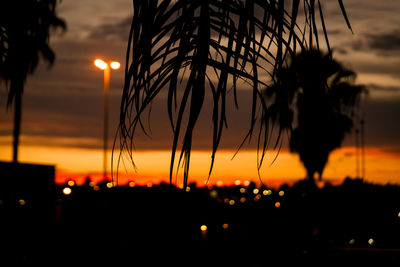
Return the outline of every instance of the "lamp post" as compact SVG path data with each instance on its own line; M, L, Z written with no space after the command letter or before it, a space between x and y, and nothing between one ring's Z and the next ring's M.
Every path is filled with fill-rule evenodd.
M103 178L106 179L107 177L107 160L108 128L108 95L110 79L110 69L117 70L120 68L120 63L117 61L112 61L106 62L101 59L97 59L94 61L94 65L98 68L104 71L104 117L103 148Z

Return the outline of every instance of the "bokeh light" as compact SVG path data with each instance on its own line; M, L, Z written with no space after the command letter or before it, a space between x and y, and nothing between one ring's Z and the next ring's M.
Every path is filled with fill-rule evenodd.
M62 192L63 192L64 195L70 195L72 192L71 188L67 187L65 187Z

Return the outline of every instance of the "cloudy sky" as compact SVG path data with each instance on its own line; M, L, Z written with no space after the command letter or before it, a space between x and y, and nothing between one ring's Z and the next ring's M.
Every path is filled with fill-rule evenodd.
M128 36L132 13L132 0L87 0L79 1L63 0L58 9L59 16L65 19L68 27L66 32L53 35L50 42L57 55L56 62L50 70L46 64L41 64L34 75L29 77L25 87L21 147L21 161L56 164L58 178L94 176L102 170L101 154L103 126L103 73L92 65L96 57L121 61L123 69ZM366 85L370 94L362 104L365 117L366 179L375 182L387 182L400 183L400 15L400 2L396 0L375 1L344 0L353 29L353 35L347 28L336 1L323 1L326 20L331 45L334 49L334 57L358 74L357 83ZM232 109L228 115L229 128L225 132L221 146L222 150L217 156L216 168L211 178L214 182L220 179L257 179L255 144L251 143L231 162L231 157L246 132L249 122L250 92L242 89L239 93L239 110ZM138 173L132 174L130 163L126 162L128 174L136 179L153 179L167 176L172 135L166 115L166 105L161 101L154 104L151 119L152 139L138 133L136 144ZM208 173L211 139L209 116L212 110L205 108L195 135L195 147L198 151L192 160L194 177L201 179ZM272 150L262 172L263 181L288 178L297 179L306 175L296 155L283 151L273 165L269 166L275 155ZM341 149L335 152L331 157L325 173L328 178L337 179L355 175L355 136L349 136ZM0 114L0 160L11 160L12 113L5 108L6 90L0 89L0 105L3 110ZM123 71L111 72L110 101L110 143L116 128L123 82Z

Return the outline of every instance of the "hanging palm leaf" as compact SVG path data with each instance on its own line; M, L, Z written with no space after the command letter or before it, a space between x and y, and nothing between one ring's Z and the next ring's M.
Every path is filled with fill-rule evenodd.
M319 45L317 24L315 18L316 0L294 0L289 2L282 0L164 0L142 0L133 2L133 15L126 58L125 81L121 105L120 124L118 134L122 153L128 153L133 163L134 135L138 127L147 133L143 120L153 101L163 91L168 91L167 108L173 134L172 151L170 167L170 179L173 174L173 169L176 164L176 153L180 150L178 165L184 165L184 184L187 185L193 134L195 126L203 107L206 91L211 90L213 102L213 111L211 119L213 124L212 145L210 173L213 167L215 157L226 122L226 100L228 90L232 90L235 102L237 106L237 80L245 81L252 89L251 113L249 115L249 130L242 143L251 138L256 127L259 123L259 149L262 153L257 166L261 166L269 136L268 121L269 112L262 93L262 88L268 87L268 81L281 66L287 56L295 53L296 49L306 49L313 46L313 41ZM318 0L319 15L326 42L329 47L321 4ZM342 1L338 0L346 22L350 26ZM303 23L299 26L300 16Z

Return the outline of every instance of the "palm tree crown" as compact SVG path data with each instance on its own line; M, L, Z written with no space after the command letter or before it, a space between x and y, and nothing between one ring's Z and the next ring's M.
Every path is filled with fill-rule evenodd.
M8 92L8 99L7 104L8 108L14 101L14 131L13 135L14 139L13 145L14 153L13 158L16 163L20 130L21 116L22 96L25 82L28 74L32 74L36 68L41 57L50 63L50 65L54 62L55 56L53 51L49 46L49 37L52 29L62 28L66 27L64 21L57 17L55 11L57 0L25 0L21 1L9 0L2 0L0 3L0 79L5 81Z
M291 131L290 148L292 152L297 152L307 171L308 178L313 181L315 172L321 177L331 151L339 147L343 141L346 133L350 132L353 126L353 117L358 103L362 94L367 92L363 86L354 84L356 73L344 68L339 62L333 60L330 53L324 54L317 50L302 51L292 58L288 66L281 69L276 76L277 83L266 90L266 95L275 99L271 106L271 121L280 120L280 125ZM292 130L292 124L297 110L296 128Z

